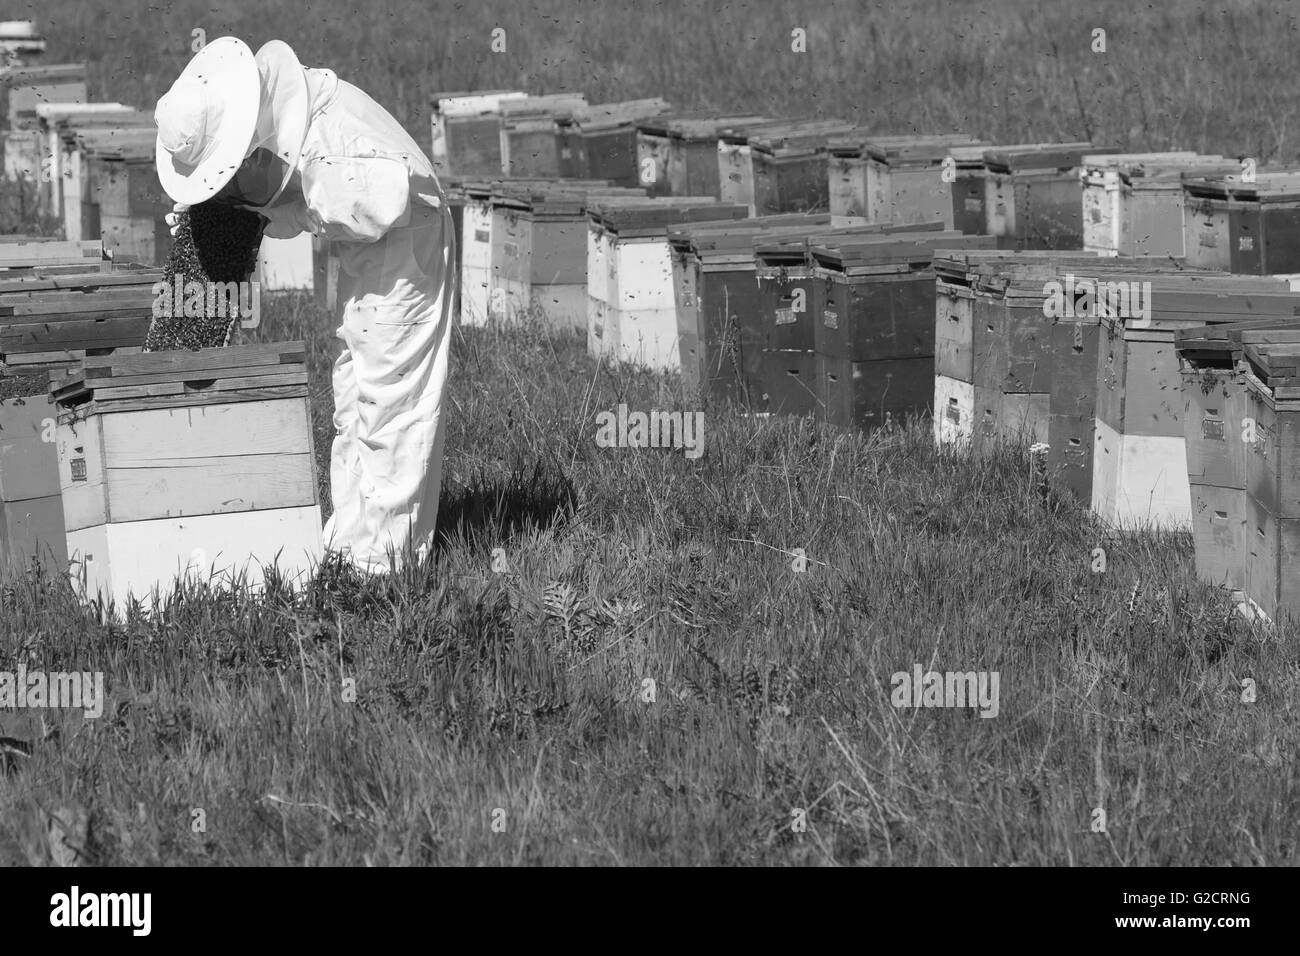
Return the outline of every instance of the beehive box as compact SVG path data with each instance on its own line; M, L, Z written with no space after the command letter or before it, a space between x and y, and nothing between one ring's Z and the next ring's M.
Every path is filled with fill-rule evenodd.
M69 187L80 150L77 139L78 134L100 129L142 129L153 128L152 116L120 103L86 103L82 104L41 104L36 107L43 142L41 159L41 188L38 193L41 213L62 219L65 192Z
M58 408L57 451L67 543L74 587L87 601L101 595L121 608L130 596L166 595L180 573L226 585L246 572L249 585L261 585L264 565L276 564L282 577L300 584L323 554L304 345L291 343L89 358L50 382Z
M1153 290L1150 320L1102 319L1097 382L1096 416L1091 510L1117 528L1144 525L1182 530L1193 529L1184 421L1185 399L1175 339L1177 330L1244 320L1254 317L1289 319L1298 314L1300 299L1282 283L1228 276L1198 276L1175 277L1151 276Z
M637 149L638 185L644 187L651 196L682 196L686 195L721 196L718 154L718 140L723 131L742 125L751 125L765 121L762 117L750 115L718 116L702 112L659 115L641 120L637 127Z
M793 120L767 120L751 123L742 123L719 131L716 147L719 181L718 195L723 202L744 204L753 211L755 206L754 181L754 171L750 138L768 131L777 131L790 128Z
M851 217L834 217L824 214L788 214L748 219L699 222L669 229L682 374L686 388L762 411L763 349L800 349L799 334L786 328L798 322L776 322L784 300L795 296L791 285L808 275L806 242L827 229L846 228L861 222ZM802 322L810 327L811 317Z
M1184 224L1188 263L1247 275L1300 272L1300 171L1293 170L1258 171L1254 182L1246 183L1238 176L1188 178L1184 180L1185 198Z
M7 61L15 65L30 62L30 58L38 57L46 51L46 42L44 37L38 33L33 22L29 20L12 20L0 22L0 52Z
M495 184L491 197L492 215L488 276L490 313L506 320L522 317L537 307L553 327L577 329L586 328L587 287L586 208L589 201L646 198L643 191L612 186L601 180L567 180L526 183L502 181Z
M638 163L637 124L649 117L665 113L669 107L668 101L658 98L644 99L592 105L578 109L571 116L559 118L560 175L566 178L606 180L624 188L636 188L641 184Z
M1116 149L1097 147L1085 142L997 146L985 152L985 194L986 233L998 237L1001 248L1064 250L1082 249L1082 187L1079 168L1084 156L1116 153Z
M154 164L156 132L151 128L126 127L73 130L66 139L73 140L65 154L67 175L62 204L66 235L103 241L115 259L152 264L164 262L172 242L164 217L174 206L158 180Z
M838 215L863 215L870 222L884 222L902 225L937 222L949 229L954 228L954 208L952 183L944 181L943 167L954 147L980 147L981 151L989 144L964 135L902 136L867 136L855 134L830 137L827 143L830 210ZM952 159L954 180L957 162Z
M1226 324L1178 331L1176 337L1184 402L1184 435L1197 575L1204 582L1228 590L1237 604L1244 601L1248 583L1252 542L1246 480L1248 449L1254 449L1254 441L1247 442L1247 398L1245 376L1241 363L1243 331L1285 322L1294 329L1285 335L1300 342L1299 319L1274 320Z
M1245 535L1249 549L1246 582L1247 597L1253 606L1271 620L1300 616L1300 443L1296 442L1300 427L1300 337L1293 333L1286 342L1255 342L1244 345L1244 360L1238 364L1245 380L1245 416L1254 427L1245 457L1247 521Z
M436 176L487 177L499 175L502 169L500 129L500 104L504 101L515 101L527 98L523 91L494 90L477 92L446 92L434 94L431 101L432 127L431 158Z
M1190 152L1085 156L1081 173L1083 188L1083 245L1085 250L1102 255L1185 257L1183 177L1231 173L1240 166L1233 161L1217 155L1203 155Z
M560 177L560 149L558 124L571 118L576 111L588 105L582 94L558 94L554 95L503 100L500 105L501 114L500 143L503 175L517 177Z
M935 276L932 266L936 248L991 248L991 238L964 236L954 231L924 230L875 236L855 236L810 245L814 296L814 346L819 357L819 392L824 399L828 422L873 427L930 409L935 387Z
M986 168L984 160L985 148L980 146L967 147L953 147L948 151L954 162L954 181L951 185L953 212L952 227L966 235L982 235L987 233L988 221L986 206Z
M850 124L832 120L795 123L785 127L763 130L749 137L753 183L753 200L751 215L771 215L780 213L829 211L829 193L826 146L829 136L846 134L855 128Z
M30 65L0 68L0 88L4 89L7 103L6 116L8 130L29 130L39 128L36 106L47 103L83 104L87 101L86 64L51 64L47 65Z
M48 402L47 384L50 371L73 364L89 352L138 351L149 323L154 285L161 272L119 269L109 272L68 272L75 267L57 266L16 268L0 272L0 406L0 563L19 569L38 557L48 566L61 568L67 563L54 438L55 409ZM5 261L5 251L23 244L0 242L0 263ZM64 246L68 243L42 243L47 246Z
M655 199L596 202L588 207L588 352L595 357L637 363L656 370L680 370L680 361L672 264L667 235L669 226L695 221L744 218L748 209L737 204L720 203L711 197L666 197Z

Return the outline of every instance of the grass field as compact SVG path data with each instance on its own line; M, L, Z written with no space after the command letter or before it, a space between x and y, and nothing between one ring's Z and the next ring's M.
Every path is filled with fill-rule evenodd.
M110 699L103 718L33 727L5 714L7 733L46 734L30 758L0 757L0 860L40 864L62 857L50 840L51 816L66 820L88 862L111 864L1292 864L1297 856L1300 665L1294 628L1249 629L1218 593L1195 582L1188 535L1109 535L1034 476L1020 447L981 461L935 450L926 422L865 436L793 419L754 420L683 395L677 378L593 364L580 339L532 327L456 333L439 545L434 561L378 583L329 566L302 592L274 586L264 597L196 588L149 615L110 625L78 607L55 576L9 581L0 593L0 669L103 670ZM345 3L313 4L338 15L302 24L299 11L230 3L224 22L196 2L108 15L58 0L43 7L56 58L89 58L99 99L150 102L182 65L193 26L258 42L277 35L376 94L426 142L428 93L439 88L577 86L596 99L660 94L684 105L859 116L892 128L960 128L1004 140L1083 136L1127 146L1184 147L1286 160L1297 85L1277 86L1293 45L1294 23L1260 4L1167 4L1131 14L1125 4L871 4L732 4L715 16L694 4L664 2L637 21L619 4L539 2L517 26L513 5L375 4L386 15L354 26ZM596 415L625 401L632 409L704 410L706 455L596 447ZM1000 673L1000 712L990 720L969 709L895 709L890 675L914 666ZM327 319L304 297L266 309L261 337L309 341L319 447L328 447L330 335ZM804 23L812 51L800 62L770 53ZM515 53L484 56L487 32L500 22ZM1106 58L1087 53L1093 25L1109 30ZM1259 698L1243 702L1242 679L1255 680ZM1106 548L1107 570L1093 572L1094 548Z

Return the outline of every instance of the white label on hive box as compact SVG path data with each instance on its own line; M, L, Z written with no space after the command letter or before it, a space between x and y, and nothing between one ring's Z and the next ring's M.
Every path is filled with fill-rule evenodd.
M504 254L509 257L514 257L518 255L518 247L516 243L510 242L505 242L503 245Z
M1217 234L1213 231L1201 231L1199 235L1199 245L1203 247L1212 248L1217 245Z
M776 325L794 324L796 320L792 309L776 309L775 320Z
M1250 251L1254 249L1253 236L1240 236L1238 245L1239 251Z
M489 231L481 229L476 229L475 234L475 241L485 243L490 241Z
M984 204L982 199L978 198L967 197L965 200L965 209L969 212L978 212L982 210Z
M86 460L83 458L73 458L70 463L71 467L72 481L87 481L87 471Z
M1205 419L1202 426L1203 437L1221 441L1225 440L1225 430L1223 420Z
M838 328L838 318L837 313L829 310L823 310L823 323L825 327L832 328Z

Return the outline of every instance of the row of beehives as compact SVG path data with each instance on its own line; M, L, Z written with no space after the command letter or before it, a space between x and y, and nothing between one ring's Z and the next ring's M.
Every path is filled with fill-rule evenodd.
M1255 169L1254 163L1185 151L1127 154L1081 142L993 146L962 135L883 135L837 120L770 120L757 117L669 113L661 100L643 100L589 107L580 96L532 97L514 90L477 94L441 94L433 99L433 152L440 174L459 177L523 176L596 178L666 196L708 196L749 206L752 215L821 211L901 224L940 221L965 233L994 235L1005 248L1086 249L1106 254L1186 257L1193 264L1239 272L1265 274L1300 270L1300 176L1293 170Z
M48 568L70 567L73 583L86 598L114 599L121 608L129 594L145 600L156 587L165 592L180 571L204 580L245 572L253 585L260 582L264 563L276 563L289 579L308 573L321 554L321 525L302 342L256 345L196 351L142 353L161 270L111 260L101 243L7 237L0 244L0 572L9 577L38 560Z
M1243 593L1270 618L1287 600L1297 601L1294 518L1300 518L1300 490L1287 482L1298 460L1284 411L1300 391L1285 356L1295 357L1300 329L1300 297L1293 277L1233 275L1150 258L1106 258L1070 253L945 253L937 259L933 425L938 443L986 450L1004 440L1028 440L1045 454L1049 472L1059 485L1113 527L1194 531L1198 571L1205 580Z
M5 178L33 184L36 211L60 221L66 240L101 239L115 259L153 265L164 262L172 240L163 218L173 205L159 184L154 164L156 130L152 114L120 103L89 103L87 99L84 64L0 68L0 86L8 94L3 139ZM258 279L262 287L269 290L312 289L315 264L322 256L319 242L314 252L312 237L304 235L295 240L264 240Z

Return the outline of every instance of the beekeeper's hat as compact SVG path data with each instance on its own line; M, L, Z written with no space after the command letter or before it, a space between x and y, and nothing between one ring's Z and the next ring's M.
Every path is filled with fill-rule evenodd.
M157 127L156 164L159 179L166 193L175 201L194 206L211 198L227 184L242 164L252 142L260 111L261 89L260 74L251 49L236 37L222 37L207 44L196 54L166 94L158 102L154 113Z

